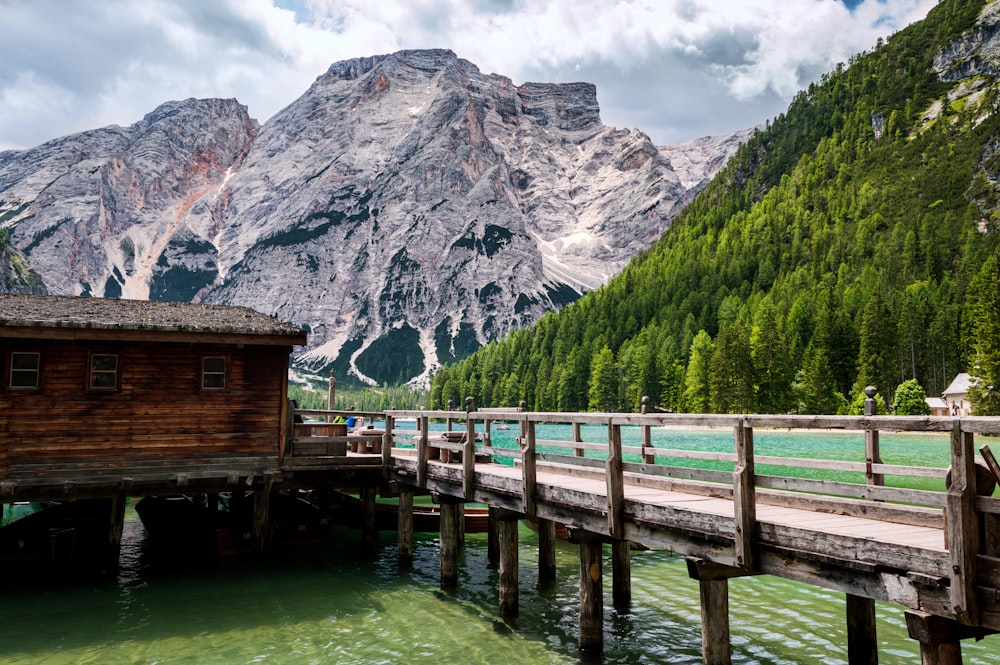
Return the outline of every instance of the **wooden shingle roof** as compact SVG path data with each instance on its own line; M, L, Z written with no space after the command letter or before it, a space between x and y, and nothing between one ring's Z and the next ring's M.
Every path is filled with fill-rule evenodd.
M55 296L0 294L0 336L50 338L121 339L296 345L305 345L307 335L300 329L245 307L184 303Z

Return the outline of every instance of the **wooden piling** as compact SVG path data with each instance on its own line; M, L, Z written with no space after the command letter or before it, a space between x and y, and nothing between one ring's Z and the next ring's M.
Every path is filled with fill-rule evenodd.
M113 575L118 572L122 537L124 528L124 520L127 498L124 492L120 492L111 499L110 506L110 512L109 535L104 574Z
M499 509L491 505L488 509L489 516L488 520L488 560L489 566L494 568L498 567L500 558L499 539L498 527L499 525Z
M458 576L458 526L459 514L458 507L461 501L443 495L440 499L440 585L442 589L453 589L457 586Z
M263 486L257 489L253 496L253 524L252 529L254 549L257 554L266 554L271 551L272 543L272 531L270 527L269 508L271 491L273 484L273 479L268 479Z
M846 614L848 649L848 665L878 665L878 647L876 625L875 600L851 594L846 594Z
M728 566L710 562L694 557L688 557L686 560L689 576L699 581L701 613L703 660L706 665L729 665L731 661L730 631L728 609L728 578L749 576L757 574L744 568Z
M728 579L706 580L699 580L701 611L703 662L707 665L731 665L730 631L728 607Z
M603 648L603 595L602 572L602 543L599 537L579 539L580 573L579 648L581 652L601 652Z
M908 610L904 613L909 636L920 643L921 659L922 665L961 665L962 659L960 640L965 639L980 639L991 631L964 625L957 621L913 610Z
M616 609L623 610L628 609L631 602L631 563L630 559L631 543L626 540L613 540L612 545L612 566L613 576L612 587L613 605Z
M516 617L519 611L518 538L518 515L504 511L500 513L497 522L500 558L499 567L499 613L502 618L511 618Z
M377 529L375 508L376 490L374 487L365 487L360 490L362 521L362 550L366 553L370 553L374 550L378 540L378 533Z
M398 524L398 564L401 569L408 569L412 567L413 557L413 507L414 495L412 491L402 490L399 497Z
M543 519L538 519L538 567L539 583L545 583L550 582L556 578L556 558L555 553L556 525L554 521Z

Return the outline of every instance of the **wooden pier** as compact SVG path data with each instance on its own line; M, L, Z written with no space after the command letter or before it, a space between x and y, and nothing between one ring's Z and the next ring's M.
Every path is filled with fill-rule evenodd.
M513 411L393 411L388 413L378 460L394 491L405 497L432 492L442 505L441 585L454 586L460 538L454 515L463 502L488 503L494 518L499 569L498 614L508 617L518 614L517 519L537 519L546 534L556 523L566 526L581 555L579 642L583 651L600 651L603 639L602 547L611 544L613 599L617 607L630 602L630 545L669 550L686 556L690 576L699 581L705 663L729 663L728 584L738 577L768 574L845 593L849 644L844 646L850 663L877 663L875 600L903 606L911 637L919 641L924 664L961 663L961 639L987 637L1000 629L1000 499L991 497L996 483L987 444L977 456L976 438L1000 434L1000 418L764 416L527 413ZM754 454L755 430L858 430L860 458L851 461L777 458ZM879 432L936 432L950 443L951 468L906 467L881 463ZM733 432L732 453L652 448L649 430L654 427L725 428ZM518 427L517 448L494 447L490 430L500 420ZM884 484L900 476L939 479L941 491L907 489ZM400 561L405 567L413 551L405 508L400 515ZM570 424L568 440L542 440L536 436L539 424ZM607 430L607 442L580 442L580 425L600 425ZM362 456L310 458L309 467L359 464ZM733 471L672 465L683 459L729 464ZM816 472L855 472L860 482L815 479ZM622 445L622 428L640 428L641 446ZM550 555L552 539L541 537L540 566ZM294 438L289 461L300 465L295 449L309 441ZM451 436L430 429L430 422L449 423ZM415 429L396 428L398 418L417 422ZM767 475L756 470L764 465L788 475Z

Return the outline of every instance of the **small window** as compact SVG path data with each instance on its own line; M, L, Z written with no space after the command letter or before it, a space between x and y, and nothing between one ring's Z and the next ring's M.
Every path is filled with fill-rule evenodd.
M90 389L95 390L113 390L117 389L118 383L118 354L101 354L95 353L91 355L90 372Z
M11 352L10 379L9 386L13 389L37 389L39 385L40 363L40 354L35 352Z
M227 388L227 358L224 356L203 356L202 381L202 389L223 390Z

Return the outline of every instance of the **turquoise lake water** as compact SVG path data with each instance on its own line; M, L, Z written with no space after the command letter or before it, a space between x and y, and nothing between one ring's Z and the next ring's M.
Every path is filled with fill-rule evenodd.
M357 532L335 528L326 544L276 552L268 561L231 559L198 568L160 561L147 549L144 529L132 511L128 511L120 569L117 579L66 584L18 583L17 570L7 567L0 605L0 665L60 665L91 663L102 665L392 663L546 664L577 663L578 559L574 545L557 543L558 580L544 587L537 583L537 536L523 525L520 532L520 616L508 625L497 620L497 571L488 567L486 534L469 534L461 556L459 585L453 594L438 590L438 546L434 533L417 538L413 570L400 572L396 563L395 532L383 532L376 552L362 556ZM729 583L733 658L735 663L847 663L843 595L762 575ZM633 552L632 565L633 600L627 612L610 607L610 560L605 563L605 663L701 663L698 585L688 577L683 559L664 552ZM757 454L858 460L864 438L859 434L801 436L782 432L756 432ZM885 463L946 467L949 448L944 437L883 435L882 450ZM901 609L878 603L878 632L881 664L919 663L918 644L908 638ZM726 431L680 432L656 430L656 443L663 447L732 451L732 433ZM1000 665L1000 636L962 644L966 663ZM584 428L584 440L601 441L604 429ZM638 440L638 431L625 431L625 444ZM555 431L539 432L539 438L558 438ZM496 438L512 437L514 432L496 432Z

